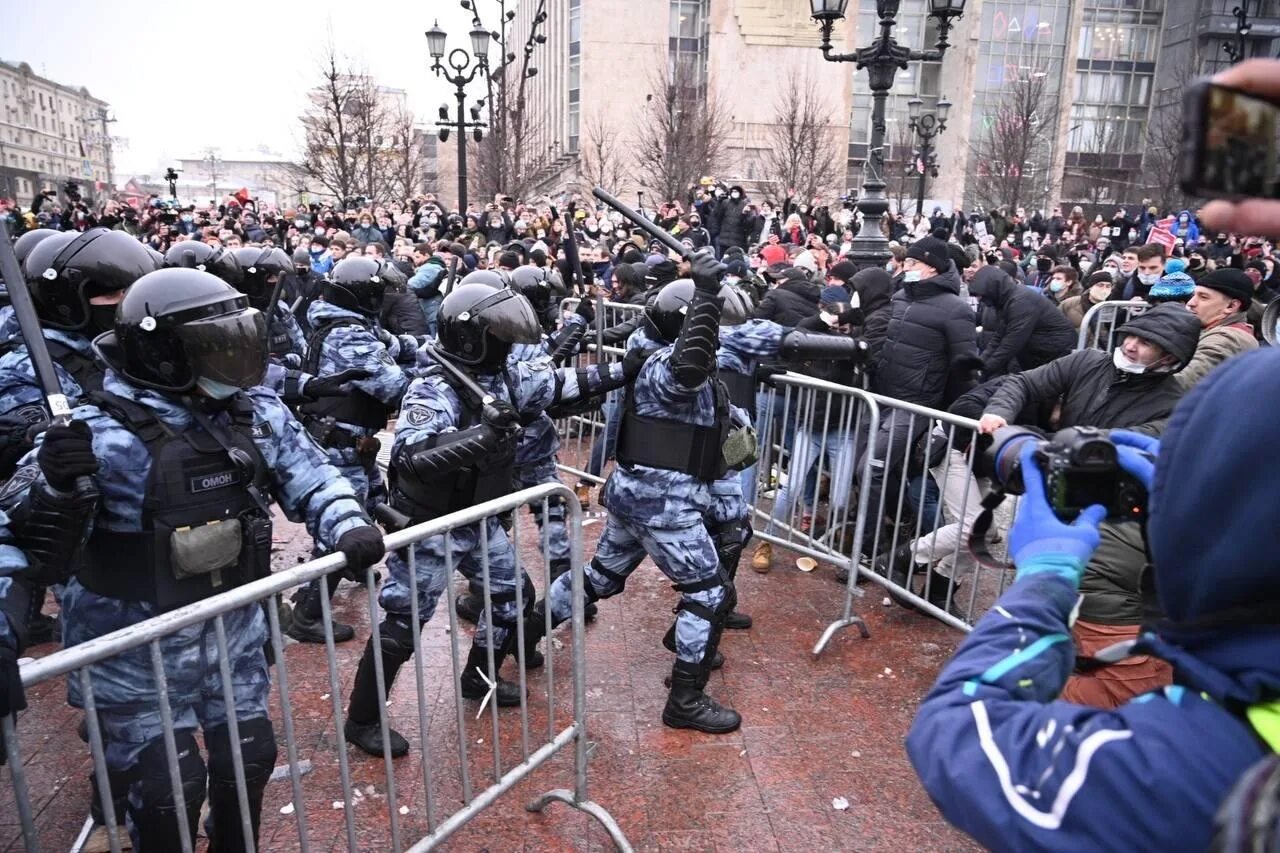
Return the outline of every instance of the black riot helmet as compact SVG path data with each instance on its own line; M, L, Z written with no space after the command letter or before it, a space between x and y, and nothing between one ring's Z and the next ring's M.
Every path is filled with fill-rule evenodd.
M534 344L541 340L541 325L529 302L513 290L479 282L458 285L442 302L439 309L438 338L442 354L461 364L482 370L498 370L505 364L514 343Z
M696 287L691 279L680 279L663 286L655 297L646 304L645 317L650 330L658 339L672 344L678 338L689 306L692 302ZM750 303L746 297L728 285L722 285L718 295L722 303L720 326L739 325L749 319Z
M510 274L504 271L489 269L491 270L476 270L469 273L459 280L457 286L478 283L487 285L493 288L505 288L511 285Z
M385 292L398 273L392 264L369 257L355 256L338 261L322 284L322 294L325 301L344 309L365 315L370 318L377 318L381 309Z
M239 287L243 280L243 273L233 252L220 246L216 247L202 242L189 240L177 243L171 246L164 256L165 267L188 268L210 273L234 287Z
M109 306L91 306L90 299L125 290L143 276L158 269L155 253L125 232L96 228L65 238L50 237L38 242L27 257L25 272L38 315L47 327L68 331L103 331L111 326L103 324L114 313Z
M26 232L16 239L13 246L20 267L24 264L27 257L35 247L38 244L47 238L65 233L53 229L41 228ZM67 237L75 237L74 232Z
M186 394L199 387L212 397L216 388L246 388L262 383L267 361L267 321L263 314L249 305L247 297L212 274L192 269L175 268L157 271L140 278L118 306L114 330L95 338L94 351L108 366L135 384L169 393Z
M530 265L522 265L510 273L510 286L528 299L540 317L546 315L551 303L551 290L545 269Z
M278 301L284 275L294 270L290 257L279 248L267 247L260 248L246 247L231 251L243 277L237 288L248 297L251 306L269 314Z

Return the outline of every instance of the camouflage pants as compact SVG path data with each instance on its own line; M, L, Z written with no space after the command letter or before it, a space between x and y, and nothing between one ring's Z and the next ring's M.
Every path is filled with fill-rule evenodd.
M566 512L562 498L552 498L547 501L547 510L544 517L542 502L534 503L530 508L539 527L547 538L548 546L548 560L568 560L570 556L570 546L566 523ZM517 488L523 489L547 483L561 483L554 457L539 463L518 468L516 472Z
M482 647L501 648L518 619L515 598L517 573L525 585L526 601L532 603L532 587L525 572L519 567L518 558L506 532L496 517L483 522L456 528L448 534L430 537L413 546L413 553L420 621L424 623L432 617L449 580L451 568L468 578L473 592L482 594L485 562L488 568L492 614L482 613L474 634L475 643ZM379 602L386 613L408 618L411 614L412 591L408 551L402 548L387 557L388 577L379 593Z
M597 547L595 558L585 569L585 580L597 598L606 598L622 592L626 579L648 555L673 584L685 586L708 585L706 589L682 593L682 601L692 602L713 611L720 607L726 594L725 586L713 582L720 577L719 561L715 546L703 525L674 529L656 529L615 514L610 516ZM711 622L689 609L681 609L676 620L677 658L690 663L701 663L711 632ZM546 595L555 622L570 618L572 611L571 574L567 573L556 580Z

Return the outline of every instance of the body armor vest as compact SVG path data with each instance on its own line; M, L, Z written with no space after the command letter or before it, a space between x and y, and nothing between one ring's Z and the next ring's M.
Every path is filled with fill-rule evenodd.
M392 408L375 397L359 389L353 389L343 395L323 397L303 404L299 407L299 413L313 435L317 434L311 427L310 421L329 418L336 422L354 425L368 429L380 430L385 428ZM340 327L353 326L368 328L355 319L339 319L320 326L308 340L305 371L313 375L319 375L319 365L325 340L331 332Z
M392 506L417 523L467 508L486 501L511 494L515 487L515 454L517 439L511 438L504 446L488 456L483 464L452 471L431 482L423 482L415 476L402 476L393 458L388 474ZM470 404L466 390L455 387L448 374L438 368L431 368L426 375L440 377L455 390L462 407L458 414L455 432L440 433L413 446L416 451L438 448L458 440L462 433L481 423L480 412Z
M88 398L143 440L152 459L141 510L141 531L121 532L95 528L88 540L79 577L82 585L105 598L149 602L165 612L269 575L272 523L265 496L269 488L269 470L253 440L253 406L250 399L240 394L231 403L232 424L223 428L222 440L195 426L176 434L143 405L105 392L97 392Z
M710 426L694 426L676 419L639 415L635 410L633 386L624 390L623 415L618 435L616 455L619 463L628 467L636 465L679 471L709 483L719 479L729 470L723 454L723 447L732 427L729 409L729 393L719 379L713 379L715 398L715 422Z
M718 371L718 377L725 387L732 403L748 412L754 423L756 410L756 383L753 375L726 369Z
M294 353L293 342L288 330L287 321L281 316L284 311L277 305L269 319L268 344L270 356L281 357Z

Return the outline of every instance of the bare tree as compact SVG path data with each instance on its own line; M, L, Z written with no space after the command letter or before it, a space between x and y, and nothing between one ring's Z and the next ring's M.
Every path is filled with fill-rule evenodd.
M695 70L683 63L677 64L675 72L669 79L665 60L653 74L645 108L640 112L634 134L637 177L642 185L664 200L680 199L701 176L712 173L724 149L729 117L714 95L698 84Z
M1065 177L1064 196L1093 205L1121 204L1128 200L1135 201L1141 197L1141 187L1134 179L1137 170L1126 168L1127 157L1122 123L1099 120L1094 123L1092 138L1081 145L1082 150L1076 152L1077 164L1068 168Z
M908 123L899 121L895 124L890 136L886 141L885 173L884 180L886 185L885 192L890 204L890 212L914 213L915 207L913 201L917 193L919 177L917 162L916 136Z
M627 158L622 133L613 125L608 122L603 112L595 112L583 124L583 133L580 148L580 169L584 192L588 192L597 185L614 192L628 179Z
M1045 187L1038 178L1048 172L1058 123L1057 92L1050 88L1047 69L1031 67L1008 83L1007 91L993 113L987 117L987 126L974 146L977 162L977 179L974 183L977 202L985 208L1004 207L1011 211L1020 206L1044 207Z
M766 131L767 146L762 159L766 177L779 187L794 189L800 198L811 199L834 186L833 181L839 167L839 152L828 117L834 113L824 90L813 78L794 67L786 75L780 90L775 93L776 107L772 123Z
M421 192L427 181L428 163L423 149L425 143L423 131L418 126L413 113L400 107L393 114L388 126L389 140L385 156L388 187L393 197L407 198Z
M303 130L303 155L292 168L306 180L318 184L341 202L359 195L378 198L385 189L383 147L388 137L389 114L382 102L377 85L368 74L350 67L340 67L340 59L331 45L321 64L322 82L309 93L309 108L301 118Z
M1194 64L1172 64L1168 69L1169 78L1161 77L1161 88L1156 91L1147 128L1141 173L1145 181L1144 196L1162 211L1174 211L1195 206L1191 200L1181 189L1180 182L1183 166L1183 142L1184 124L1183 93L1196 74Z

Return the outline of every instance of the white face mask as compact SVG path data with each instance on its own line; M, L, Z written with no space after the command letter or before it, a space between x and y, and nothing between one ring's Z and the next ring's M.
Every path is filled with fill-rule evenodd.
M223 400L228 399L242 390L239 387L219 382L201 376L196 383L196 388L209 397L216 400Z
M885 270L891 274L895 273L895 267L892 261L885 264Z
M1160 273L1139 273L1138 278L1141 284L1148 287L1153 286L1158 283L1161 277Z
M1131 359L1125 355L1122 348L1118 347L1114 350L1113 357L1113 363L1117 370L1130 374L1144 374L1147 370L1147 366Z
M921 279L921 273L918 271L910 271L905 273L904 274L904 282L919 282Z
M1104 286L1095 286L1090 289L1091 298L1095 302L1105 302L1110 296L1111 292L1111 288Z

